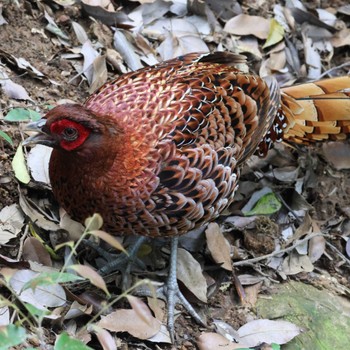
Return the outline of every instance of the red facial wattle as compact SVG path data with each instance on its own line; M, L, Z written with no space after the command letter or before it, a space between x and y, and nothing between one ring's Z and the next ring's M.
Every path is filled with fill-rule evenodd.
M51 124L50 129L51 134L59 136L61 140L60 145L64 150L71 151L76 149L83 144L89 135L91 131L83 125L69 119L61 119ZM76 131L76 137L70 139L68 134L66 136L68 130L72 130Z

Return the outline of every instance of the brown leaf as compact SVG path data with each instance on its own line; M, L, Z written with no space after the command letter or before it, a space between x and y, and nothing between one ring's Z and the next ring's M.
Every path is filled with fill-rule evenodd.
M350 169L350 156L349 158L350 150L350 144L343 142L326 142L328 143L322 145L322 149L324 156L329 163L331 163L334 168L338 170L345 169Z
M225 350L233 350L241 348L245 346L242 344L234 343L230 341L222 335L221 334L213 333L204 333L199 336L197 343L199 350L212 350L216 349Z
M147 341L153 342L156 343L167 343L171 344L171 341L169 332L166 326L162 324L161 325L159 332L155 335L147 339Z
M60 228L59 227L56 223L48 219L44 212L41 211L38 205L37 205L32 201L24 195L22 191L20 191L19 194L19 202L20 206L23 211L31 220L33 222L39 227L49 231L56 231Z
M22 213L19 209L17 204L13 204L10 206L5 206L0 212L0 246L7 243L11 239L16 237L20 233L22 228L24 224L24 217Z
M93 62L93 73L91 85L89 91L91 93L92 93L105 83L107 80L107 75L106 56L105 55L101 56L97 56Z
M45 266L52 266L52 263L51 258L49 253L45 248L44 246L37 238L33 237L28 237L25 241L23 246L23 250L22 257L25 260L35 261Z
M287 275L293 275L297 274L301 272L312 272L314 268L314 267L308 255L300 255L296 252L292 252L289 256L284 259L282 267L282 271Z
M165 311L166 309L166 305L164 301L162 300L151 297L148 297L147 300L149 306L156 318L161 322L163 321L166 313Z
M58 307L64 305L66 302L66 298L64 290L62 286L58 284L41 285L34 289L34 290L30 288L23 291L23 287L34 278L38 276L38 274L30 270L19 270L11 277L10 284L15 291L19 299L23 302L27 302L42 310L48 307Z
M139 303L143 303L144 304L144 308L139 305L137 313L134 309L120 309L106 316L102 317L101 321L98 324L98 326L114 332L127 332L137 338L142 339L147 339L157 334L160 329L161 324L157 319L153 317L150 311L146 305L139 299Z
M227 339L233 342L237 342L239 338L238 332L229 324L226 322L219 320L214 319L213 322L216 328L217 332L218 333L222 335Z
M249 286L245 288L245 293L244 304L253 307L255 306L257 301L259 292L263 283L264 282L261 282L254 285Z
M68 232L69 236L69 239L74 241L78 241L85 229L83 225L80 223L72 219L66 211L62 208L61 207L59 211L60 215L60 220L59 227L64 230Z
M31 177L37 182L41 182L48 185L50 184L49 176L48 171L49 165L49 161L51 156L52 148L42 145L38 144L32 147L27 157L27 165L30 171Z
M310 257L310 261L313 263L318 260L319 260L322 255L324 254L326 245L326 241L324 237L322 236L316 236L312 238L311 238L309 242L309 246L308 255ZM314 233L321 232L320 229L315 221L312 222L313 231Z
M230 255L230 246L221 231L220 226L216 223L210 223L207 228L205 232L207 240L208 248L213 258L216 263L221 264L221 267L229 271L232 271L232 267Z
M120 30L116 30L114 34L114 38L113 40L114 46L123 58L127 64L130 69L135 70L142 68L142 64L139 57L135 52L135 48L132 45L127 39L124 33L124 31Z
M73 269L75 271L80 275L85 278L89 280L92 284L101 289L108 295L109 295L109 291L108 290L105 282L101 276L94 270L90 267L86 265L82 265L78 264L76 265L71 265L70 264L69 269Z
M87 0L83 0L81 3L84 10L88 15L93 17L99 20L103 23L107 25L111 25L116 26L117 24L128 20L128 16L124 13L123 12L119 12L109 11L99 6L90 5L91 1Z
M0 71L0 84L6 95L11 98L21 100L28 100L32 101L24 87L16 83L15 84L1 68Z
M102 346L103 350L117 350L117 346L115 341L110 333L106 330L102 328L94 326L94 332L95 332L101 346Z
M244 14L240 14L227 21L223 30L229 33L237 35L253 35L261 39L267 39L270 29L270 22L269 20L259 16L252 16Z
M87 79L90 86L92 85L93 81L94 68L93 65L94 60L99 56L99 53L95 50L90 41L90 39L83 44L81 51L82 56L83 54L84 60L83 69L83 73Z
M177 265L177 277L196 297L200 300L205 303L207 302L207 286L206 281L203 275L201 267L198 261L187 251L183 249L179 248L178 250Z
M262 319L260 320L256 320L249 322L241 327L238 331L240 337L240 341L242 341L250 347L255 347L264 342L269 344L274 343L280 344L284 344L288 342L303 331L301 328L294 324L283 320L274 321L266 319Z

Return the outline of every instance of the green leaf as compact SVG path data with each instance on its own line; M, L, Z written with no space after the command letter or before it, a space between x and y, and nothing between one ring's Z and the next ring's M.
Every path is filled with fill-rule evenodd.
M0 130L0 137L1 137L6 141L12 146L13 146L13 142L11 138L8 134L3 131Z
M92 348L86 345L78 339L74 339L70 337L65 333L61 333L63 334L59 335L55 343L54 350L93 350Z
M30 180L30 176L27 169L24 157L22 145L20 144L16 151L15 155L12 161L12 167L14 171L15 175L16 178L21 182L25 184L28 184Z
M9 325L5 326L0 326L0 350L7 350L11 348L13 346L15 346L25 341L27 337L26 331L24 328L13 325Z
M255 205L252 210L249 211L244 213L245 216L262 215L267 215L272 214L276 212L280 209L282 205L274 193L270 192L269 192L259 199Z
M264 50L267 47L274 45L279 42L284 38L284 29L282 25L276 20L275 19L271 19L270 23L270 27L269 34L264 45L263 46Z
M43 318L45 316L50 314L50 311L46 309L39 309L33 305L29 303L23 303L26 308L32 316L37 316L35 317Z
M281 346L279 344L273 343L271 345L272 350L280 350L281 348Z
M4 118L5 121L13 122L34 121L41 119L41 115L37 112L36 111L24 108L13 108Z
M54 271L52 272L43 272L39 274L39 275L32 279L23 286L22 290L25 290L30 288L34 290L36 287L43 285L41 286L55 285L53 284L72 282L84 280L85 279L81 277L70 273L63 273Z

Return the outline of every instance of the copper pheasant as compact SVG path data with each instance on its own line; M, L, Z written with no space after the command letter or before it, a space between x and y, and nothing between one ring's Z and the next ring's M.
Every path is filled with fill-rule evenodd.
M273 79L263 79L256 75L240 71L235 66L243 61L242 56L220 52L212 54L190 54L130 73L125 74L104 85L88 98L84 105L72 104L60 105L49 111L43 119L34 125L40 132L25 143L40 143L53 147L49 170L52 189L57 200L74 219L82 221L96 212L102 214L105 230L117 234L135 234L152 237L163 236L173 237L173 254L176 258L176 247L177 237L214 219L233 202L241 165L254 153L264 156L273 143L284 139L300 143L307 143L323 139L343 139L350 133L350 83L350 77L343 77L293 87L280 90ZM176 271L174 267L167 289L176 289ZM168 325L173 326L171 319Z

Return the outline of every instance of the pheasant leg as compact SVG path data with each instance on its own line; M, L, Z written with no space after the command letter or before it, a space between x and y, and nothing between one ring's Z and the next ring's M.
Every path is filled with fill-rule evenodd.
M205 322L194 309L192 306L186 299L179 289L177 278L177 259L178 237L173 237L171 240L171 245L170 266L168 279L166 285L158 290L157 294L163 293L166 297L167 301L168 315L168 319L167 324L170 335L171 340L174 344L174 309L176 304L182 304L187 311L196 321L198 323L204 326L206 326Z
M98 254L104 258L107 262L103 267L99 269L99 273L104 276L108 274L119 270L122 274L122 289L125 290L130 287L130 274L131 270L134 265L139 266L143 269L147 269L146 268L142 261L137 258L137 254L141 246L146 239L144 236L140 236L132 246L128 250L128 255L122 252L119 254L112 254L108 252L99 246L90 241L86 240L85 243L97 251Z
M123 253L119 254L117 258L115 258L111 261L107 261L109 262L98 271L103 275L105 275L114 271L130 272L132 264L139 264L143 265L143 263L137 258L137 254L141 246L146 239L146 237L140 236L133 245L128 251L128 255Z

